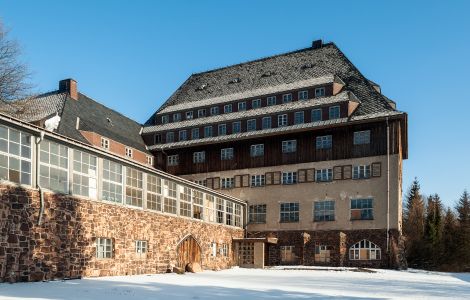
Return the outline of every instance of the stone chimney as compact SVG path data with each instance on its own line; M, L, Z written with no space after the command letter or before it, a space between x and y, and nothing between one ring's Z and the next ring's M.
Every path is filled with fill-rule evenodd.
M59 91L62 92L67 92L73 100L78 100L78 96L77 83L74 79L68 78L70 79L66 79L59 81Z

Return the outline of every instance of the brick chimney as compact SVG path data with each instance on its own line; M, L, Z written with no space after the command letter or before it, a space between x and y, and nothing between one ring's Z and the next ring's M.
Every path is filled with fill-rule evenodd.
M66 79L59 81L59 91L61 92L65 92L69 93L70 97L75 100L78 100L78 96L77 83L74 79L68 78L70 79Z
M314 49L318 49L322 47L323 46L323 42L320 38L319 40L314 40L312 43L312 48Z

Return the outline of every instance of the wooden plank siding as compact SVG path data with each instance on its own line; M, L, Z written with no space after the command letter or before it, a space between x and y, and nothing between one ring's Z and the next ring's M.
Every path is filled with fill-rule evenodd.
M182 149L166 150L164 154L160 152L156 152L158 167L172 174L179 175L231 170L238 169L251 168L331 160L346 159L381 155L385 155L387 150L386 133L386 122L371 123L312 131L259 138L247 140L194 147L190 147ZM390 154L398 154L400 149L399 120L390 121ZM371 143L364 145L353 145L354 131L371 130ZM332 148L327 150L316 150L316 136L332 135L333 142ZM282 153L282 141L297 139L297 151L293 153ZM254 144L264 144L264 156L258 157L250 157L250 146ZM234 159L222 161L220 157L221 148L231 148L234 147ZM167 167L165 156L179 154L179 165ZM205 151L206 162L193 164L193 154L197 151Z

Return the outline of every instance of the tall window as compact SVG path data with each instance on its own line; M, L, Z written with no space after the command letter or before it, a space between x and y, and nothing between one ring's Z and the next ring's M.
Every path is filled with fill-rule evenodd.
M219 113L219 107L215 106L216 107L211 107L210 110L210 114L211 116L218 115Z
M204 216L205 214L205 220L208 222L215 222L214 212L214 208L215 202L214 196L206 194L205 211Z
M263 174L259 175L252 175L251 178L251 186L253 187L257 187L264 186L265 184L265 175Z
M158 177L153 175L147 174L147 209L158 211L162 211L162 190L161 179Z
M198 118L201 117L205 117L206 115L206 109L199 109L198 112Z
M224 200L219 198L216 198L216 222L219 223L224 223L224 213L225 215L224 206Z
M205 151L201 151L199 152L194 152L193 155L193 163L204 163L205 161Z
M192 198L191 194L192 192L190 188L186 187L180 187L180 201L179 205L180 209L180 215L183 216L187 217L191 217L191 202Z
M239 121L235 121L237 122L233 122L232 125L232 133L240 133L241 131L241 122Z
M357 165L353 167L353 179L365 179L370 178L371 172L371 166L369 165Z
M333 106L329 108L329 119L336 119L340 118L340 106Z
M256 100L252 100L252 109L260 108L261 106L261 99L254 99Z
M299 100L307 100L308 98L308 91L306 90L302 91L300 91L298 92L298 96Z
M304 122L304 112L302 111L298 111L300 112L295 112L294 119L294 124L303 124Z
M316 88L315 91L315 97L321 97L325 96L325 88L323 87L319 87L321 88Z
M252 157L256 157L263 156L264 154L264 144L254 144L256 145L251 145L250 150L250 156Z
M327 200L329 201L315 201L314 204L314 220L315 222L326 221L334 221L335 219L335 201L331 201Z
M170 166L175 166L179 164L179 157L176 153L176 155L168 155L167 158L167 165Z
M291 153L296 152L296 140L288 140L286 141L282 141L282 153Z
M122 165L108 160L103 160L103 177L102 198L105 200L115 202L122 203Z
M189 120L193 119L193 111L190 111L186 112L186 119Z
M234 148L225 148L221 149L221 160L232 160L234 156Z
M146 156L147 163L148 165L153 166L153 156Z
M73 152L73 194L80 195L92 198L97 198L97 157L81 151L74 149Z
M109 139L107 139L103 137L101 137L101 147L106 150L109 150Z
M282 115L278 115L278 127L283 127L288 125L288 118L287 114L280 114Z
M176 122L181 121L181 113L177 113L173 114L173 122Z
M22 184L31 185L31 135L16 130L11 128L0 126L0 179Z
M280 206L280 222L298 222L299 220L299 203L281 203Z
M162 124L166 124L169 123L169 116L167 115L163 115L161 118L161 120Z
M369 198L365 198L367 199L351 199L351 220L373 220L373 199Z
M272 122L272 118L269 116L267 117L263 117L262 120L262 129L270 129L272 127L271 120Z
M226 135L227 133L227 129L226 124L219 124L218 127L218 134L219 136Z
M276 96L269 96L271 97L267 97L267 106L270 106L278 104L275 102L277 102L276 100Z
M327 182L332 181L333 177L333 170L330 168L326 168L324 169L316 169L316 181L319 182Z
M226 202L225 209L226 207L226 212L225 216L226 216L225 220L225 224L228 225L234 225L233 210L234 203L230 201L224 201Z
M130 158L134 157L133 156L133 152L132 148L126 147L125 150L125 155Z
M246 109L246 102L242 101L244 102L239 102L238 105L238 111L245 111Z
M205 195L201 192L196 190L193 190L193 218L198 219L203 219L203 195Z
M282 97L282 102L284 103L288 103L292 101L292 94L290 93L288 94L284 94Z
M204 129L204 136L205 138L210 137L212 137L212 126L205 126Z
M67 193L68 189L68 147L47 140L43 140L40 145L40 185L44 188L64 193Z
M177 213L177 183L169 180L164 180L164 196L163 211L168 213L175 214Z
M200 135L199 134L199 128L192 128L191 131L192 138L193 140L195 139L199 139Z
M141 258L146 256L147 250L147 241L143 240L136 240L135 242L135 246L136 254Z
M266 204L261 204L263 205L250 205L249 208L249 222L252 223L266 223Z
M222 244L222 247L220 248L220 252L222 256L227 257L228 255L228 244Z
M370 144L370 130L367 130L363 131L358 131L354 132L354 136L353 143L355 145Z
M231 113L232 111L232 104L226 104L228 105L224 105L224 113Z
M232 177L228 177L230 178L221 178L221 185L222 189L230 189L234 187L234 178Z
M311 116L312 122L321 121L322 119L322 110L320 109L313 109L312 112Z
M162 135L160 134L155 134L154 137L154 144L158 144L162 143ZM102 140L102 146L104 149L103 142L103 137ZM109 147L109 141L108 143L108 149Z
M179 133L179 141L183 141L187 140L187 130L180 130Z
M241 227L242 213L242 208L240 204L235 203L234 205L235 209L234 214L234 226Z
M249 119L251 120L247 120L247 130L248 132L253 131L257 130L256 129L256 119Z
M96 239L96 257L99 259L112 258L113 256L113 247L112 240L113 239L100 237Z
M282 175L282 184L286 185L293 184L297 183L297 172L283 172Z
M375 244L365 239L351 246L349 250L349 259L352 260L380 260L381 258L381 249Z
M166 143L169 143L174 142L174 132L167 132L166 135Z
M127 167L126 170L126 204L139 207L142 207L143 200L143 173L135 169Z
M317 150L322 149L328 149L332 148L332 135L326 135L324 136L320 136L316 137L316 148Z

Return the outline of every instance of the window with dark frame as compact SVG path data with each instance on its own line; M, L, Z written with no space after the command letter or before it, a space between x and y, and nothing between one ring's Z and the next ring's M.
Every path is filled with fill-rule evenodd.
M288 203L280 203L280 222L283 223L295 222L299 222L299 203L297 202L292 202Z

